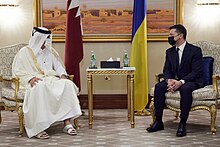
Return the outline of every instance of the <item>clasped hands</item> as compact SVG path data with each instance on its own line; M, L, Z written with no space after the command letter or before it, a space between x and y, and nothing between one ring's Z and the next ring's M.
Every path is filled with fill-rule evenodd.
M39 81L43 81L42 80L41 78L33 77L29 82L30 86L32 87L36 85ZM66 75L62 75L61 74L60 79L67 79L67 76Z
M175 79L168 79L167 82L167 90L170 92L175 92L182 84L182 82Z

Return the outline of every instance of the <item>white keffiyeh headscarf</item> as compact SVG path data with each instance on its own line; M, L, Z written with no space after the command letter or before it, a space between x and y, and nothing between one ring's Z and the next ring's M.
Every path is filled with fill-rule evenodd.
M29 45L28 45L33 51L35 56L39 51L40 51L43 44L45 44L45 47L50 50L52 45L52 36L51 31L46 28L42 27L34 27L33 31L32 32L32 36L29 41Z

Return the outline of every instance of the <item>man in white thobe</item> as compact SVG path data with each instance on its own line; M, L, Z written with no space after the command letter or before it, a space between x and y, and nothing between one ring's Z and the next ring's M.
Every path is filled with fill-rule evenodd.
M24 117L25 127L28 137L32 137L34 136L40 139L45 139L50 137L45 131L52 123L59 121L64 121L64 126L63 131L70 135L76 135L76 131L73 127L70 120L71 118L75 119L81 115L81 111L78 98L77 97L78 89L74 83L66 78L67 74L58 54L52 47L52 36L51 32L47 29L42 27L34 28L31 39L30 37L29 45L22 48L17 54L14 59L12 67L12 73L14 77L20 78L20 89L25 89L25 94L23 106Z

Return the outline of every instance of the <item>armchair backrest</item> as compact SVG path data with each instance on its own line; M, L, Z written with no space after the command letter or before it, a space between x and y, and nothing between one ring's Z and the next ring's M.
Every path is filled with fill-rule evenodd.
M17 52L23 47L27 45L28 44L20 43L22 44L17 44L9 46L3 47L0 48L0 74L1 76L10 77L12 76L12 66L13 60Z
M203 41L199 41L192 44L195 44L193 45L199 46L202 50L203 55L204 57L207 56L212 56L214 59L213 74L220 74L220 45L218 44L212 43L214 42Z

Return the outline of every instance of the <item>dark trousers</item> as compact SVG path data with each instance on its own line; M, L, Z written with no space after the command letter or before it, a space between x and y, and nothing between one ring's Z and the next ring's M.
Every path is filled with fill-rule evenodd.
M193 90L198 89L199 87L198 85L193 82L187 82L181 86L178 90L180 91L180 109L181 111L180 118L186 121L188 119L190 108L191 110L192 100L192 94ZM161 81L155 85L154 95L154 99L155 115L157 119L162 120L164 105L165 107L165 98L166 100L165 94L167 91L167 84L165 81Z

